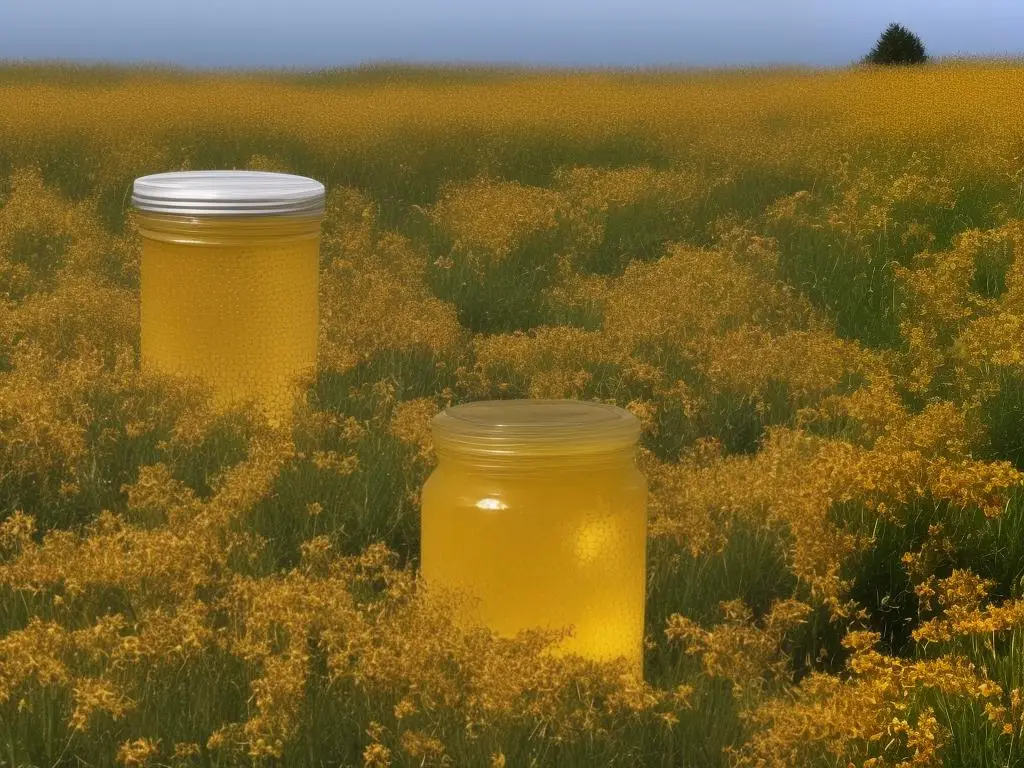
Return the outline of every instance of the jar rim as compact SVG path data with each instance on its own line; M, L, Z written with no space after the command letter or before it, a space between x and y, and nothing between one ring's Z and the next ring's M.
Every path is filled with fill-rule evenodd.
M210 170L158 173L136 178L133 184L132 204L135 208L143 212L205 216L259 216L300 213L322 214L325 203L325 186L312 178L290 174L260 171Z
M432 421L432 431L438 446L469 455L573 455L611 452L630 448L636 444L640 434L640 423L636 416L624 409L614 405L590 401L559 399L478 400L449 408L435 416Z

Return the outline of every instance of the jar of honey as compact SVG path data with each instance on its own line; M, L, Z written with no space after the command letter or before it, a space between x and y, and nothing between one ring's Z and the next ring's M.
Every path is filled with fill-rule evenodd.
M315 370L318 333L319 245L325 190L320 181L288 174L247 171L197 171L154 174L134 180L133 203L142 240L141 275L141 354L143 370L199 377L210 384L217 407L243 400L254 400L275 426L291 420L296 378Z
M635 461L640 422L627 411L611 405L567 400L511 400L475 402L449 408L434 418L432 428L438 463L422 490L421 573L428 591L433 585L468 599L457 603L454 619L463 626L482 625L507 638L526 628L571 629L571 634L552 649L555 654L573 653L599 661L625 656L638 678L642 677L646 568L647 484Z

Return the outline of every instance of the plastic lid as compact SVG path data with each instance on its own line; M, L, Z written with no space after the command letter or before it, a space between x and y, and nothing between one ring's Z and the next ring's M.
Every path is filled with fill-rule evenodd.
M206 170L162 173L136 178L133 187L132 204L139 210L158 213L190 215L230 215L321 214L324 208L325 188L323 184L311 178L289 174L257 171Z
M452 407L434 417L432 424L433 434L440 447L448 447L460 453L479 456L524 455L573 455L611 452L629 448L637 442L640 432L640 421L631 413L616 406L592 402L571 400L524 400L479 401Z

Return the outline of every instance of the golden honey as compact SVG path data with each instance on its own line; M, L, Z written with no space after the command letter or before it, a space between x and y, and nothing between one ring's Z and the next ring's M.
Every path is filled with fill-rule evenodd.
M625 656L637 677L642 677L646 563L646 480L634 462L639 426L632 414L611 406L573 401L498 401L457 406L436 418L433 427L439 463L422 490L421 572L426 584L458 590L471 599L456 611L456 619L465 627L480 623L504 637L530 627L571 628L572 634L554 647L554 653L573 653L600 661Z
M207 211L193 199L176 200L159 211L141 209L136 215L142 242L141 279L141 353L143 370L199 377L210 384L217 407L253 399L274 424L290 419L298 378L315 369L318 329L320 211L315 205L280 212L272 206L276 178L285 174L252 174L264 182L262 207L248 200L249 210L240 205L237 186L222 192L225 177L259 187L244 171L210 177L193 174L162 174L175 177L191 184L189 196L200 197L205 185L221 207Z

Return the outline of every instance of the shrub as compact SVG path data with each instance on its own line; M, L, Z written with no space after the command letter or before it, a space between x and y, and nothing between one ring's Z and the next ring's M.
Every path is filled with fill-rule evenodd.
M924 47L919 37L901 25L893 22L883 33L874 47L864 59L864 63L889 65L896 64L920 64L928 60Z

